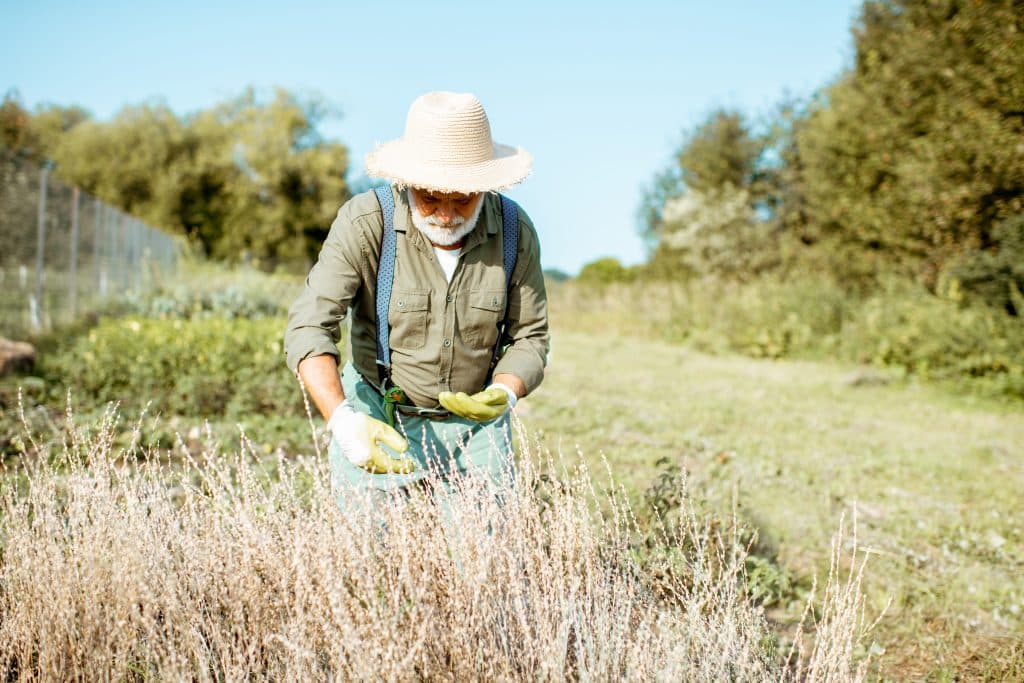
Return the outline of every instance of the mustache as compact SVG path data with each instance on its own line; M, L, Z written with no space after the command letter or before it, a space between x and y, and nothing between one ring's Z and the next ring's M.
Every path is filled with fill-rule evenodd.
M455 215L451 220L446 222L441 220L435 216L432 215L421 219L427 224L435 227L450 228L458 227L466 223L466 219L461 216Z

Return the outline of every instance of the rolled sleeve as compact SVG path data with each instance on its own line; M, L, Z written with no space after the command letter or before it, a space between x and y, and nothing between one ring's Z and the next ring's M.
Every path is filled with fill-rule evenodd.
M508 316L506 322L506 339L509 343L494 369L494 374L508 373L519 377L524 383L529 394L542 383L549 347L549 336L546 292L541 265L539 241L531 222L520 210L520 244L518 257L509 294Z
M284 338L284 348L287 367L295 373L299 363L307 357L328 354L340 357L337 345L341 335L341 324L359 288L361 280L358 268L364 247L361 234L351 215L350 204L346 204L339 211L325 240L317 261L306 279L304 289L290 307Z

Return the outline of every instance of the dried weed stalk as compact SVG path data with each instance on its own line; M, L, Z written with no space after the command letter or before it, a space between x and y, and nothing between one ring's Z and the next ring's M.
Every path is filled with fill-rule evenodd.
M678 544L686 549L684 578L654 590L629 553L634 519L622 496L600 505L586 468L553 479L540 475L541 456L521 432L516 488L496 496L473 478L460 481L458 494L441 498L424 493L367 504L367 512L344 515L336 504L323 458L260 458L242 437L238 451L224 454L215 443L194 454L182 441L173 454L115 452L113 415L87 432L77 428L58 452L34 451L0 480L0 679L7 680L478 680L845 680L865 677L853 654L860 638L860 573L831 575L810 647L781 662L764 645L771 632L761 612L743 590L744 546L707 537L714 530L689 509Z

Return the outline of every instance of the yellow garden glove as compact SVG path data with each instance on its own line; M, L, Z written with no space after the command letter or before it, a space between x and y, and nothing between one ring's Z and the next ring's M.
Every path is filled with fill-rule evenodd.
M458 416L477 421L487 421L495 419L505 413L510 407L514 407L516 400L514 392L503 384L495 383L486 389L471 396L463 392L454 393L450 392L441 392L438 397L439 402L445 409Z
M407 474L415 468L414 462L408 458L393 458L384 451L382 444L399 453L403 453L408 449L408 444L401 434L385 423L355 410L344 400L335 410L328 422L328 426L343 455L353 464L373 474L396 473Z

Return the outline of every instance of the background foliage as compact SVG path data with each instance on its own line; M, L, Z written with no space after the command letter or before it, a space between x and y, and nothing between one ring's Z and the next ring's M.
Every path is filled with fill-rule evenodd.
M855 55L852 67L807 101L784 101L765 120L754 121L737 111L715 110L685 135L671 166L654 174L640 210L640 229L652 252L648 264L618 271L599 261L584 268L579 282L646 282L628 298L651 297L676 304L656 333L757 356L829 356L895 368L914 376L967 378L1002 395L1023 396L1020 358L1024 358L1024 42L1024 7L1015 0L867 0L853 28ZM676 295L654 294L651 283L669 281ZM608 297L605 291L575 297Z
M38 373L54 380L61 378L73 394L100 403L116 400L128 413L136 413L150 404L150 411L178 415L238 419L256 414L302 414L302 402L297 383L281 369L283 318L235 319L223 317L163 320L133 316L101 321L94 329L61 345L60 352L46 355Z
M641 229L653 247L652 272L677 278L712 273L734 278L811 266L837 273L847 287L870 288L892 273L915 279L935 291L948 268L963 270L968 259L976 294L985 278L1006 281L1005 268L987 258L1010 238L996 235L1000 225L1024 212L1024 10L1013 0L868 0L853 28L855 65L807 102L787 102L767 121L755 126L736 111L717 110L683 138L676 166L656 174L641 211ZM1005 286L996 284L995 304L1007 309Z
M202 254L226 261L250 260L268 266L309 262L315 257L339 206L350 196L346 182L347 150L342 144L323 139L317 127L333 111L318 98L301 98L278 88L269 101L261 101L251 89L234 99L186 116L175 115L165 104L151 103L125 108L110 121L95 121L82 108L47 105L28 113L13 92L0 104L0 143L26 157L54 162L57 176L154 225L189 237Z

